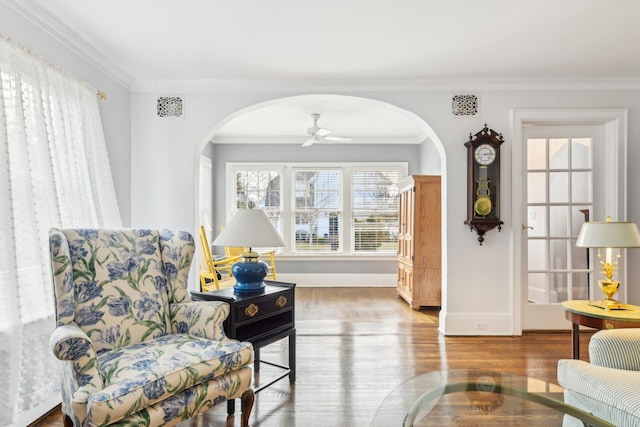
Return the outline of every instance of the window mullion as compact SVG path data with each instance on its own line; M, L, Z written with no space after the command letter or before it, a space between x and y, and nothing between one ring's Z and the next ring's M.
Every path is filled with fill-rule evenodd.
M350 254L354 254L353 231L352 227L353 223L352 198L353 192L352 175L353 167L346 167L343 176L342 197L343 203L342 207L343 213L343 220L341 225L340 223L340 233L342 240L342 246L344 251Z

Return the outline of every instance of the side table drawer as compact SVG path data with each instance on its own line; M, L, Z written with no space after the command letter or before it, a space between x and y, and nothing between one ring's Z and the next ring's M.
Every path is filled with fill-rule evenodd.
M274 313L292 307L293 298L292 296L292 292L289 291L278 295L275 295L246 304L238 304L236 307L237 322L253 321L267 317L268 317Z

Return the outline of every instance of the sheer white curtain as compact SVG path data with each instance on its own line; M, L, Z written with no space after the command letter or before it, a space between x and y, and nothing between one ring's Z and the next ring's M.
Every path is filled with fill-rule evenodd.
M0 35L0 425L24 425L52 407L60 398L57 364L49 348L49 338L55 326L53 294L48 251L48 232L51 227L121 227L121 222L99 112L96 89L55 67Z

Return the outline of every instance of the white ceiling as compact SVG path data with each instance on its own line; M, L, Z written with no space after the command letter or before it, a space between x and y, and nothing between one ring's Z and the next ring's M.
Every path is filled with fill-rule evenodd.
M630 0L282 0L235 0L3 0L49 24L98 63L105 64L134 91L167 88L203 87L238 88L260 85L306 90L316 87L416 87L427 85L469 86L542 83L633 84L640 82L640 1ZM300 117L316 112L325 114L325 125L338 133L363 133L380 125L377 116L366 115L359 131L340 127L340 121L326 105L324 112L306 104L293 125L302 130L311 125L311 119L300 122ZM236 128L236 136L248 136L261 132L244 123L244 135ZM273 118L254 116L253 124L263 123L265 133ZM294 130L275 126L278 133L289 134ZM391 126L377 135L397 133ZM341 121L354 124L358 117ZM294 106L282 106L280 113Z
M317 113L321 115L318 121L318 126L332 131L331 136L340 136L353 138L352 143L366 144L385 143L416 144L421 142L428 136L417 120L406 111L378 101L348 96L319 94L288 97L256 108L233 118L220 129L214 138L214 143L288 143L301 144L308 139L307 129L313 125L312 113Z

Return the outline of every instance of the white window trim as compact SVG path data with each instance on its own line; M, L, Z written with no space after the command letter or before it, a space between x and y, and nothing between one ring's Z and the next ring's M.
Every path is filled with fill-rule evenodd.
M362 169L369 169L398 168L401 172L400 179L408 176L408 162L227 162L225 172L226 176L225 193L226 207L225 205L226 218L225 222L229 221L235 212L236 203L235 194L236 170L257 169L264 169L279 170L282 177L281 182L282 188L281 201L294 202L295 196L292 186L293 170L303 168L341 168L343 172L343 197L342 206L343 220L341 225L342 253L293 253L289 245L292 240L293 220L289 206L281 206L282 218L282 236L288 246L282 249L279 256L283 259L310 260L316 260L327 259L334 260L383 259L395 259L395 257L388 254L370 254L356 253L352 252L351 225L343 218L351 218L352 210L351 170L355 168Z

